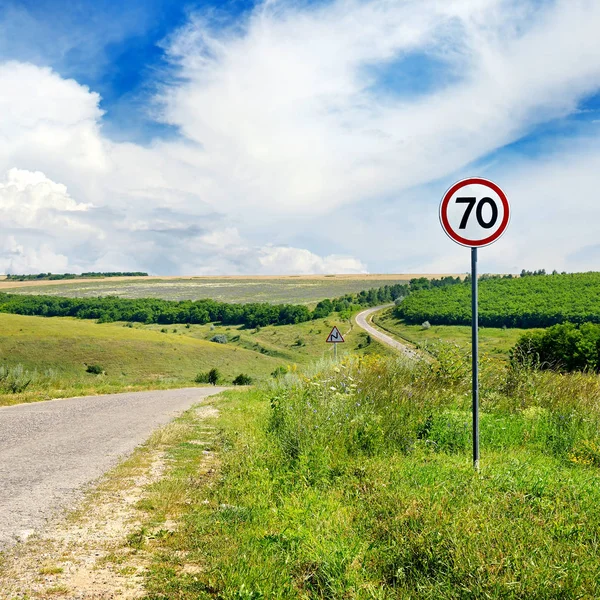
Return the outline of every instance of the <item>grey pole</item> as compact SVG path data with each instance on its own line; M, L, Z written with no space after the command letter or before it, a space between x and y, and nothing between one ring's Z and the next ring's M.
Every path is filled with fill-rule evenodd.
M334 358L337 362L337 343L334 342Z
M477 268L477 248L472 246L471 253L471 263L472 271L471 275L472 301L472 409L473 431L473 465L475 470L479 471L479 398L478 375L478 291Z

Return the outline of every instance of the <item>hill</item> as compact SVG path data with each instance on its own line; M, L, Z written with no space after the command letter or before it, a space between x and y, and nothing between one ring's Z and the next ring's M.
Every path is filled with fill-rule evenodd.
M532 328L545 327L564 322L582 323L587 322L600 323L600 272L532 276L510 279L487 279L480 282L479 291L479 322L482 327L505 327ZM406 298L396 310L396 314L408 324L420 324L427 321L433 325L469 325L471 320L470 285L464 284L415 292Z
M333 317L290 326L273 326L252 330L233 326L193 325L189 327L114 323L99 324L92 321L59 317L51 318L6 314L0 314L0 405L62 397L154 388L191 386L198 373L218 368L223 377L223 383L228 384L240 373L248 374L255 380L268 379L275 370L306 364L332 350L325 340L330 325L337 323L346 335L346 352L386 354L386 350L375 342L368 344L364 333L355 329L349 331L349 324ZM208 341L216 335L225 336L227 344ZM102 374L87 373L87 366L99 366Z

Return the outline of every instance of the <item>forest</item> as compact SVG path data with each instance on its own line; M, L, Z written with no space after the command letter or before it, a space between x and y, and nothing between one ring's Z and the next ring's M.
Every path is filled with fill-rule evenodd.
M479 325L485 327L543 328L566 322L578 324L589 323L600 323L600 272L539 275L516 278L481 278L479 286ZM409 295L396 309L396 316L411 324L420 324L427 321L433 325L468 325L471 321L471 292L469 282L458 285L417 291Z

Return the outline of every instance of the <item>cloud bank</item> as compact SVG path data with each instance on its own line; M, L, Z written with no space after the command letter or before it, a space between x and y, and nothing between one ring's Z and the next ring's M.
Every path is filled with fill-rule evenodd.
M496 179L507 191L514 213L511 228L499 244L486 249L484 270L506 271L527 268L589 269L600 252L593 225L600 212L593 201L600 158L600 125L591 118L578 133L533 156L501 153L500 149L536 131L542 125L575 115L582 101L600 90L600 57L596 43L600 4L591 0L560 0L545 4L532 0L376 1L338 0L322 5L267 1L232 26L201 14L192 15L188 24L164 42L172 67L148 109L160 122L176 127L180 136L144 145L114 142L103 133L104 116L97 93L43 66L19 62L0 63L0 161L0 209L5 243L0 249L0 271L133 269L166 274L191 274L466 271L469 257L445 238L437 221L437 202L449 184L465 175L479 174Z

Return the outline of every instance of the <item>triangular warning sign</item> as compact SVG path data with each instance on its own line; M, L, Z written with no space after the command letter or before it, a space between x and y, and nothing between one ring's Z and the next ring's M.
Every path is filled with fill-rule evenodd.
M345 341L342 335L336 326L334 326L329 335L326 341L328 343L340 343L345 342Z

